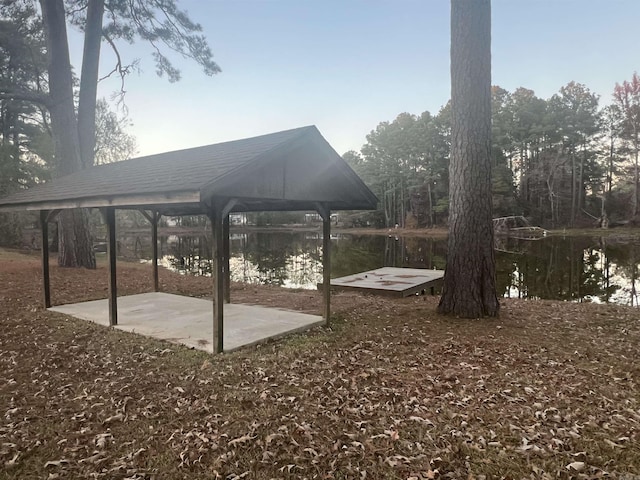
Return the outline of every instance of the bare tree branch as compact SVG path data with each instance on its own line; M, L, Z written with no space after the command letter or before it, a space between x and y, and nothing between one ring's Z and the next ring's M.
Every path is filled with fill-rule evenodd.
M98 80L99 82L111 77L117 73L120 77L120 91L114 94L114 97L117 97L119 105L123 103L126 92L125 87L125 77L130 74L132 69L136 68L138 61L137 59L132 63L127 65L123 65L121 56L116 44L107 34L103 34L103 38L107 41L116 57L116 62L112 70Z

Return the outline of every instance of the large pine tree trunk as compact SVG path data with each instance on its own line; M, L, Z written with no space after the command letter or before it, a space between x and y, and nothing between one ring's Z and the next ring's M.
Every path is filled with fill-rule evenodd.
M85 26L83 57L78 106L78 125L80 152L83 167L90 167L94 165L96 137L96 115L97 87L99 78L99 63L102 35L102 26L104 10L104 0L89 0L87 8L87 18Z
M452 314L466 318L476 318L484 316L496 316L500 308L496 292L492 213L491 176L491 67L490 40L491 12L490 0L451 0L451 31L452 133L450 171L450 205L447 261L442 295L438 309L439 313Z
M586 153L587 155L586 146L586 141L583 145L582 155L580 159L579 167L578 182L578 187L577 210L579 216L585 206L584 195L585 190L584 185L584 171L586 160Z
M575 151L572 150L571 155L571 201L570 226L573 227L575 226L576 210L576 194L577 190L576 185L576 172Z
M51 122L54 140L55 165L54 176L63 176L82 168L77 121L75 114L72 79L67 36L64 4L63 0L40 0L47 43L49 90L52 101L50 108ZM95 260L88 223L88 213L82 211L63 211L59 216L59 253L58 262L60 266L95 268Z

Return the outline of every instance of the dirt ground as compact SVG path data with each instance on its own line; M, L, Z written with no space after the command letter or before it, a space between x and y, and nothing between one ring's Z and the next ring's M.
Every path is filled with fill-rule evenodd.
M39 257L0 249L0 479L39 478L177 479L181 478L262 479L401 479L640 478L640 367L638 361L640 310L629 307L544 301L504 300L499 319L468 321L436 315L437 297L384 298L357 294L334 294L332 325L229 354L214 356L45 311L41 306ZM107 294L107 273L103 265L94 271L58 268L52 263L52 299L55 304L102 298ZM322 301L319 292L233 284L232 301L284 307L319 314ZM206 297L211 290L210 279L183 276L163 270L160 277L163 292ZM119 295L151 291L151 267L122 262L119 266Z

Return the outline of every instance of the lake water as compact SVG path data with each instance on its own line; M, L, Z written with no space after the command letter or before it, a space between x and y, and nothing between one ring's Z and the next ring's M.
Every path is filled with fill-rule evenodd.
M640 300L637 285L640 274L640 240L625 241L602 238L553 236L535 240L499 238L496 243L497 283L500 295L505 297L550 299L576 301L609 302L636 306ZM255 232L231 235L231 280L250 283L276 285L293 288L315 288L322 279L322 236L315 232ZM339 234L332 237L332 253L331 264L332 278L386 266L438 269L445 269L446 239ZM160 237L160 263L165 267L185 274L211 275L211 239L207 236L171 236ZM150 258L150 241L148 236L125 236L120 238L121 244L130 256L146 259Z

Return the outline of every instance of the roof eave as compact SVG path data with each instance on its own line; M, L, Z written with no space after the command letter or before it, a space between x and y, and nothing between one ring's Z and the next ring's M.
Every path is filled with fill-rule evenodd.
M159 205L196 204L200 204L200 192L196 190L181 191L158 193L130 194L101 196L73 199L42 201L20 202L9 204L0 204L0 211L25 211L52 210L78 208L96 208L109 207L132 208Z

